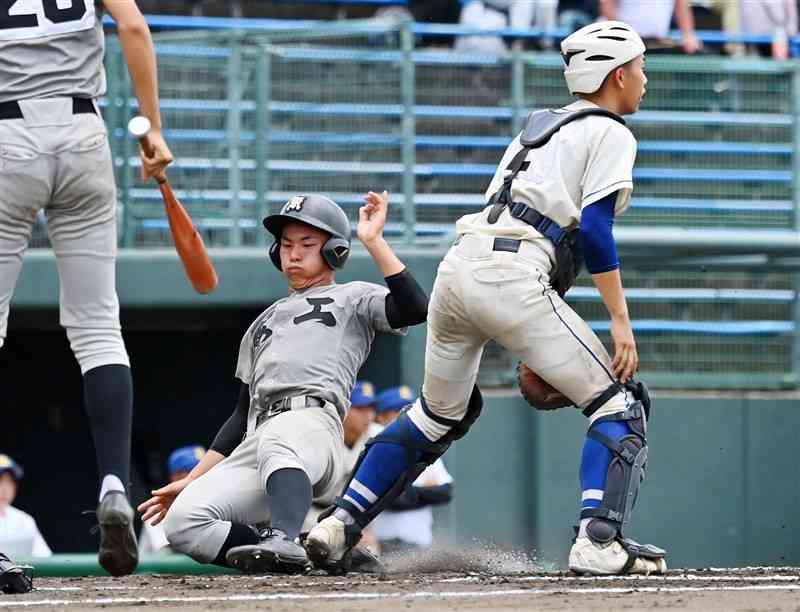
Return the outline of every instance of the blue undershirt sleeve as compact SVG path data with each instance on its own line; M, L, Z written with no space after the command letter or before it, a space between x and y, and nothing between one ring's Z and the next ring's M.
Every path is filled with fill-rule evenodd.
M611 271L619 268L619 261L613 235L614 213L618 193L614 192L597 201L590 204L583 209L581 217L580 230L578 235L587 269L592 274L601 273Z

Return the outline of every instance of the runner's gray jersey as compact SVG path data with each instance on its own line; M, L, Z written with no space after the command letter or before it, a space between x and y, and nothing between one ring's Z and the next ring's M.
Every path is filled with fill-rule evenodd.
M104 94L106 89L105 72L103 67L104 37L101 20L101 11L92 0L0 0L0 102L32 98L73 97L96 98Z
M393 330L387 321L385 305L388 289L372 283L352 282L344 284L335 284L294 292L273 304L256 319L245 334L240 346L236 376L250 386L251 406L248 421L248 432L253 431L256 414L265 404L284 397L299 395L312 395L333 403L342 418L349 408L349 397L358 372L368 355L376 332L404 334L406 329Z

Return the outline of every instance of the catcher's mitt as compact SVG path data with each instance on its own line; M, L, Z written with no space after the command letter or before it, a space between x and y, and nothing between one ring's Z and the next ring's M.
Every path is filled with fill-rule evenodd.
M549 384L523 363L519 362L517 368L519 388L522 395L530 405L539 410L552 410L573 405L573 402L560 392Z

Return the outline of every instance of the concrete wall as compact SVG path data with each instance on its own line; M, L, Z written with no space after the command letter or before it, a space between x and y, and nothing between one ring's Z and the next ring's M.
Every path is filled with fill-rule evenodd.
M681 398L657 396L649 436L650 460L629 536L667 548L672 567L686 567L800 564L800 526L797 460L800 413L794 400L694 398ZM514 395L489 394L484 415L469 436L457 444L445 459L456 480L457 497L452 509L441 518L452 521L445 533L465 543L476 537L523 549L522 542L534 548L539 559L564 565L570 544L579 500L578 469L586 422L578 411L566 409L550 413L535 413Z

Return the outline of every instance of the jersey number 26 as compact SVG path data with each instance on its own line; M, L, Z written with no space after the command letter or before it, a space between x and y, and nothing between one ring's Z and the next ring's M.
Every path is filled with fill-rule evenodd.
M94 0L31 0L0 0L0 40L9 40L42 37L86 29L94 25Z

